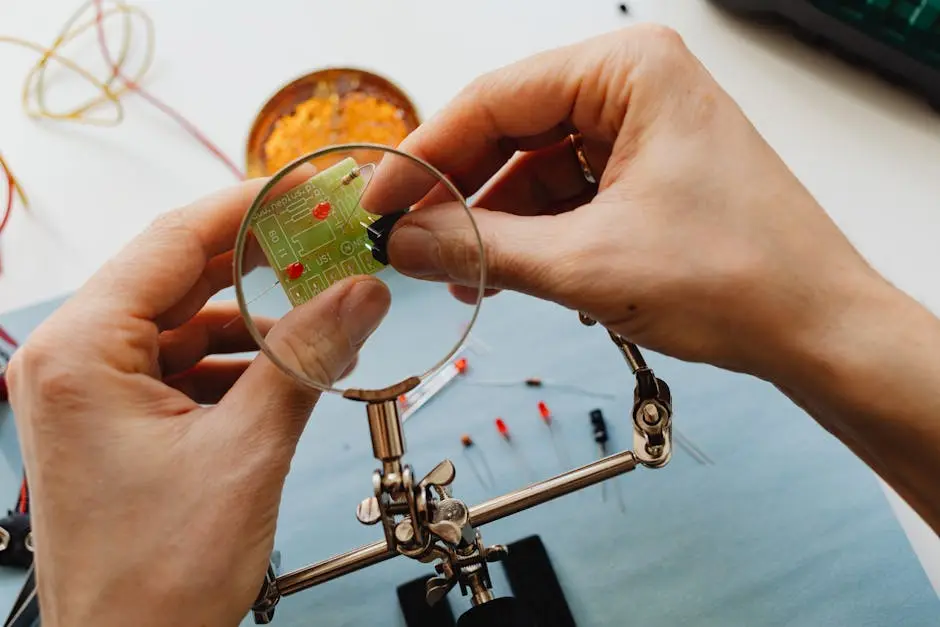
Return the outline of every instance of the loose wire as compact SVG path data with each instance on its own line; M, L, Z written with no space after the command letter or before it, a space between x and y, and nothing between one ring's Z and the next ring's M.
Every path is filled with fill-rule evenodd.
M122 73L120 65L112 61L105 37L103 25L104 13L102 9L102 0L93 0L96 11L96 25L98 34L99 46L105 59L111 67L113 76L119 78L131 90L137 93L153 106L170 117L180 125L208 150L225 164L238 179L244 179L246 175L206 136L193 124L177 111L161 101L140 86L137 80L129 78ZM151 37L150 46L151 50L153 45Z
M468 381L468 385L474 386L493 387L516 387L545 388L552 388L560 391L564 391L578 395L613 400L617 397L612 394L596 391L577 385L559 382L546 381L536 377L519 380L495 381Z
M102 0L86 0L68 19L49 47L15 36L0 35L0 42L15 45L38 53L40 58L27 74L21 93L22 106L28 117L35 119L47 119L99 126L116 126L124 120L124 107L120 98L131 92L136 93L152 106L172 119L221 162L241 181L246 176L235 163L187 118L141 86L141 81L152 65L155 45L155 30L151 19L142 9L119 0L112 0L112 6L106 8ZM52 61L78 76L95 88L98 94L70 109L55 111L49 108L47 96L47 71ZM109 76L103 80L62 54L63 47L92 28L96 30L99 49L108 67ZM6 179L8 195L0 216L0 234L6 225L13 210L14 196L19 196L24 206L28 207L25 193L5 161L0 157L0 166ZM145 30L145 42L143 58L135 72L127 71L135 18L142 22ZM123 27L121 43L116 55L112 55L105 36L104 23L113 16L121 18ZM112 107L114 115L107 117L92 113L106 105ZM91 19L84 18L90 9L95 13Z
M11 216L15 196L19 197L24 207L28 208L28 201L24 192L1 154L0 155L0 167L7 182L7 194L2 213L0 216L0 232L1 234Z

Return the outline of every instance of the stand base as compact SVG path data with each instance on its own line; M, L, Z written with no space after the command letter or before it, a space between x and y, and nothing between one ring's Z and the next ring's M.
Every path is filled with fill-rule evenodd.
M457 627L540 627L534 619L514 597L501 597L475 607L461 615L457 622Z

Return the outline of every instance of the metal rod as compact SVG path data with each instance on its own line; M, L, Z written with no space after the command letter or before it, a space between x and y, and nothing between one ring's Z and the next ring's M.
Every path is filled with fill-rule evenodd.
M637 465L637 460L632 451L623 451L560 475L493 499L470 508L470 522L475 528L484 525L633 470ZM395 557L399 554L388 550L386 541L379 541L280 576L276 581L280 596L287 596Z
M613 342L619 347L624 357L634 374L640 369L644 369L648 367L645 361L637 346L618 335L608 330L608 333Z
M342 576L382 562L396 556L396 553L388 551L386 541L379 541L333 557L313 565L305 567L278 577L277 582L277 587L281 596L286 596L326 582Z
M637 461L632 451L623 451L582 467L485 502L470 508L470 521L473 526L481 526L592 485L633 470L637 465Z

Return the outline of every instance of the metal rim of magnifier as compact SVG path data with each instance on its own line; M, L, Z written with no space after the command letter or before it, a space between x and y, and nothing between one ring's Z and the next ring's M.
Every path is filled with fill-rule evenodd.
M233 280L239 310L248 331L263 353L279 368L300 383L320 391L343 394L345 390L317 382L289 367L270 348L255 324L248 310L242 283L244 255L250 229L250 219L261 207L267 195L279 181L300 166L319 157L338 152L364 151L373 150L393 154L404 158L423 168L445 186L459 202L471 224L477 245L480 270L476 302L469 322L454 345L443 358L417 378L422 381L442 368L452 359L465 343L478 316L486 290L486 267L483 242L475 220L465 198L452 182L439 170L421 158L385 145L372 143L348 143L329 146L306 154L294 160L276 172L259 192L243 218L236 239L234 251ZM401 386L408 378L379 390L368 390L378 400L393 400L402 392ZM388 391L390 398L384 398L382 393Z

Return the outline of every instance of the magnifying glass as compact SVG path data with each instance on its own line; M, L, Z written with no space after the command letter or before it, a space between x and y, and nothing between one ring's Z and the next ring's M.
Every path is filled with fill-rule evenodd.
M391 401L413 389L445 367L462 348L479 313L486 283L483 244L465 197L442 173L420 158L385 145L364 143L335 145L301 156L274 174L256 197L243 219L236 241L234 257L234 285L241 316L261 351L284 372L310 388L369 403ZM310 307L336 283L367 274L386 283L392 302L384 320L359 350L358 362L353 372L339 383L298 365L292 342L267 342L266 338L280 325L290 325L281 332L309 336L335 326L335 320L290 315L300 308ZM461 260L480 271L474 286L476 300L469 306L452 298L443 284L411 278L397 272L388 246L398 222L411 211L452 210L463 216L477 240L475 259Z

